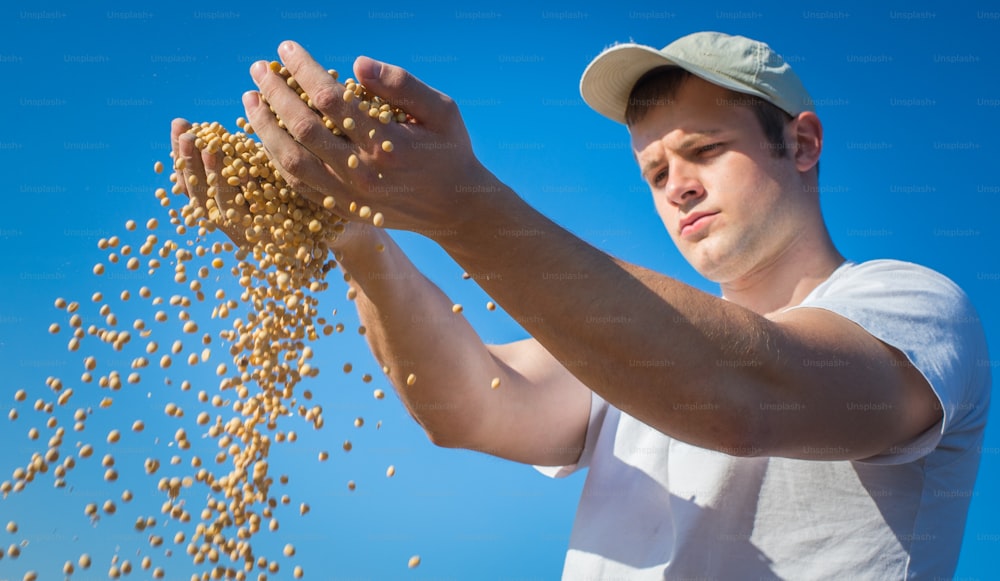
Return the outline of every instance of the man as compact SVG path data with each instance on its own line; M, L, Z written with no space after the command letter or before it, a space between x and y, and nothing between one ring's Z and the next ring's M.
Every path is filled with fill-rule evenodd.
M955 568L987 412L989 379L982 327L964 294L947 279L920 266L894 261L846 262L831 242L820 213L817 170L824 135L808 94L786 63L764 43L716 33L696 33L658 50L631 44L612 47L593 60L580 83L585 100L599 112L628 126L637 162L668 232L689 263L722 288L723 299L601 253L533 210L477 161L455 103L399 68L360 57L354 75L373 92L404 106L417 122L397 125L362 119L341 138L330 133L281 78L257 62L250 71L260 90L243 96L249 120L291 184L317 200L335 195L338 215L351 223L334 244L358 294L357 304L374 356L387 367L401 399L435 444L484 450L558 476L589 466L563 574L566 579L948 578ZM420 274L386 233L345 210L348 200L380 211L386 226L424 233L443 248L479 282L532 336L508 345L485 345L442 292ZM297 43L285 42L278 53L315 105L333 121L356 115L339 85ZM175 150L188 159L186 174L218 169L218 157L197 155L184 121L173 127ZM511 227L538 232L536 237L503 237ZM623 325L593 327L594 320L624 321ZM391 154L378 147L385 138L396 144ZM280 129L260 93L285 123ZM351 169L345 160L353 152L362 163ZM409 323L416 312L427 322L418 327Z

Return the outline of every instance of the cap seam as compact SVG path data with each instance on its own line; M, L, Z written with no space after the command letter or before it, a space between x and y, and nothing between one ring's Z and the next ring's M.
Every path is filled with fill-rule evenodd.
M754 84L760 83L760 75L763 68L764 61L762 48L759 43L754 43L755 61L755 67L753 80Z

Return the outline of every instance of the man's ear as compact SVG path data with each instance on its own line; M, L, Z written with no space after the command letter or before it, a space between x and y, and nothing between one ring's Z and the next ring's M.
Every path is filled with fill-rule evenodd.
M823 141L823 127L818 117L813 111L806 111L801 113L792 121L790 129L794 145L793 154L797 169L801 172L806 172L819 162Z

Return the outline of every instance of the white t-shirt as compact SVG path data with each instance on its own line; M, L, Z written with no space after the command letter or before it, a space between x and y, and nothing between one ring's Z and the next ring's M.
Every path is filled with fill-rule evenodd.
M943 421L911 442L864 461L811 461L772 457L736 457L686 444L643 424L594 395L585 448L576 466L537 468L555 478L589 466L562 575L564 580L874 579L951 578L958 559L968 505L973 492L988 409L990 382L989 359L981 323L964 293L946 277L918 265L888 259L860 263L846 262L795 308L824 308L854 321L878 339L900 350L925 376L943 406Z

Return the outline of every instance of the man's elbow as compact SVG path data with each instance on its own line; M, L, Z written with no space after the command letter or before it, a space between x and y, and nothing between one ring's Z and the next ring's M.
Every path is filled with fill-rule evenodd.
M438 447L452 449L469 449L474 450L478 448L476 440L470 436L470 430L461 428L454 425L445 428L423 424L421 424L426 436L431 443Z
M464 447L459 439L453 434L443 431L432 430L425 427L424 431L429 441L437 447L453 449L462 448Z

